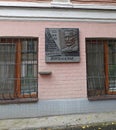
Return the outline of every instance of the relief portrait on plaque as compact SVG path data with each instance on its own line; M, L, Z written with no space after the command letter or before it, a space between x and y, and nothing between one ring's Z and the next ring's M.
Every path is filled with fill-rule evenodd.
M75 28L46 28L45 31L45 48L46 58L46 62L78 62L80 61L79 48L79 29Z

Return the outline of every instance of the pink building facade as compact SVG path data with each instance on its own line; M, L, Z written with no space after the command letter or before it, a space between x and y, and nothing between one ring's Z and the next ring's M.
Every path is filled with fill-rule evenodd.
M116 63L115 59L116 55L116 5L115 1L110 3L110 0L104 2L109 2L110 4L100 4L95 2L95 3L87 1L83 3L83 1L68 1L62 2L53 0L52 2L48 1L40 2L36 1L28 2L0 2L0 27L1 50L4 45L3 44L8 43L12 39L32 38L36 38L38 43L36 47L37 51L37 63L36 69L37 85L36 96L24 96L22 97L17 94L12 98L5 98L4 91L1 93L0 108L0 119L13 118L32 117L64 114L98 112L105 112L115 111L116 109L115 101L116 97L116 69L113 70L113 74L109 75L110 68L108 68L111 64L115 69ZM79 29L79 54L80 60L77 62L46 62L46 51L45 47L46 41L45 32L46 28L66 28ZM111 45L114 49L111 53L107 51ZM20 84L21 81L17 80L15 84ZM21 68L17 65L15 65L17 69ZM25 73L21 71L22 73L19 77ZM96 75L96 71L100 73ZM104 70L104 78L102 74ZM4 40L9 40L5 43ZM99 50L99 55L96 54ZM97 46L93 46L94 43ZM1 82L1 88L3 87ZM21 89L20 91L15 90L20 93ZM92 48L90 50L87 48ZM97 48L97 50L93 49ZM18 74L16 75L18 78ZM92 54L88 53L91 52ZM1 62L2 65L2 59Z

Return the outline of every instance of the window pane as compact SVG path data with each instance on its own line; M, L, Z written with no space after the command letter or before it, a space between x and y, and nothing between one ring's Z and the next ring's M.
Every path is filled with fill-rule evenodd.
M14 89L15 77L14 79L15 73L15 54L16 48L15 44L11 43L13 44L9 43L0 43L0 98L7 98L11 96L14 96Z
M116 41L114 42L115 41L111 42L113 41L109 42L108 46L109 54L109 60L108 58L109 64L109 68L108 66L109 72L108 70L109 74L109 89L112 91L116 91Z
M33 94L37 93L37 40L29 39L25 39L24 41L23 39L22 46L22 58L21 73L21 93L24 94Z
M105 87L104 89L105 84L104 77L105 79L104 68L104 47L102 43L103 42L95 41L88 41L87 44L87 71L88 87L88 92L89 96L93 96L97 95L96 96L104 94L104 93Z

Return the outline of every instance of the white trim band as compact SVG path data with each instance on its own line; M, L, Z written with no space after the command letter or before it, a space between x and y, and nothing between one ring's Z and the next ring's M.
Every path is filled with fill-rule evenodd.
M93 9L108 10L116 10L116 5L106 5L108 4L104 5L90 4L73 4L70 2L58 2L52 1L51 3L49 2L8 2L0 1L0 7L29 7L33 8L34 7L38 8L42 7L46 8L57 7L55 8L60 7L58 8L62 7L60 8L64 7L68 8L72 8L76 9L74 8L81 9Z
M47 3L42 3L24 2L0 2L0 19L3 20L5 19L10 20L49 20L54 21L52 20L59 21L88 21L107 22L116 22L116 6L106 6L96 5L92 6L88 5L71 5L73 4L65 5L58 5Z

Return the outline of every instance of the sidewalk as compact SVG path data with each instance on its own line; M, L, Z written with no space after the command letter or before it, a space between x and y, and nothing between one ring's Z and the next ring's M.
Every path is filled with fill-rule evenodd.
M89 130L90 127L90 126L94 124L95 125L100 123L101 126L101 122L103 126L111 125L110 126L116 127L116 112L112 112L108 113L96 113L82 114L66 115L58 116L44 117L34 118L20 119L16 119L0 120L0 130L54 130L58 129L67 130L78 130L85 129ZM98 130L97 126L96 129L90 129L91 130ZM99 130L101 129L103 128L99 127ZM112 128L111 130L116 130ZM111 129L107 129L105 130L109 130ZM78 127L79 129L76 128Z

